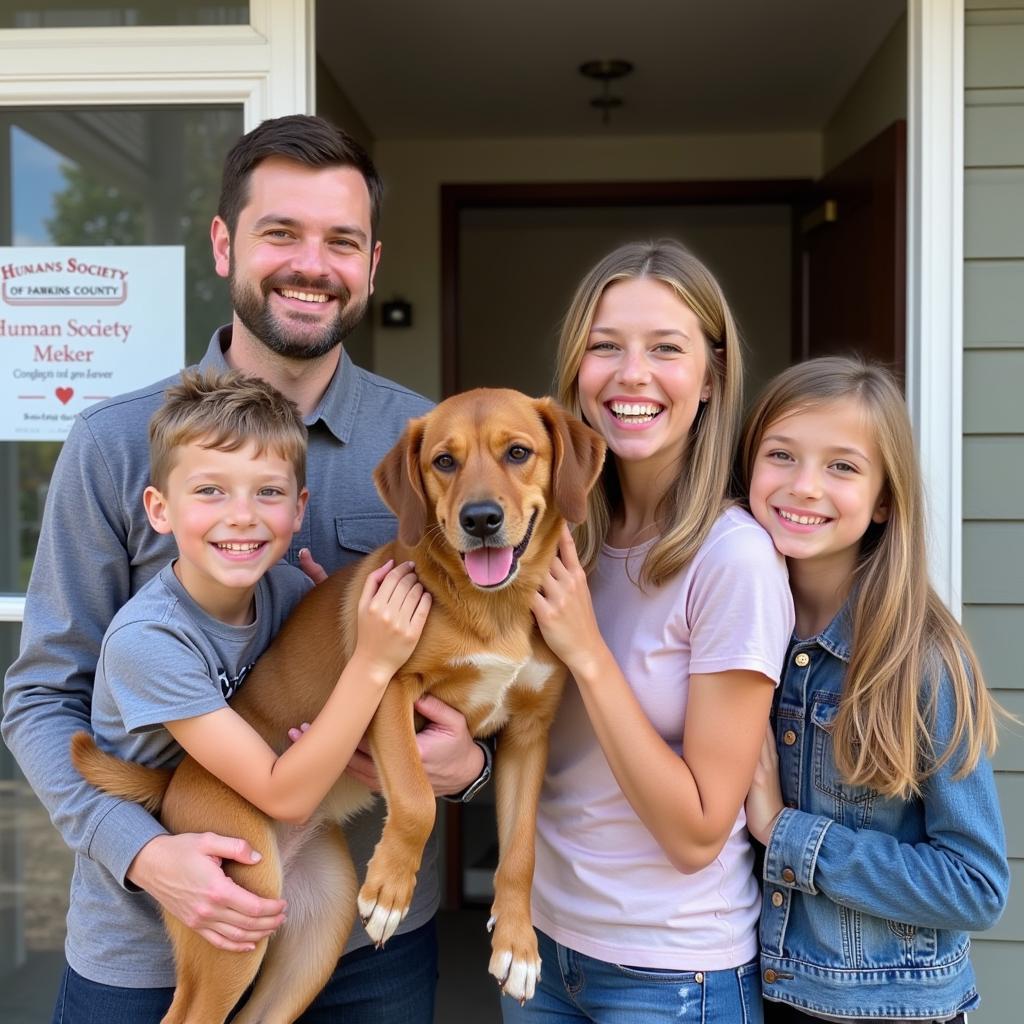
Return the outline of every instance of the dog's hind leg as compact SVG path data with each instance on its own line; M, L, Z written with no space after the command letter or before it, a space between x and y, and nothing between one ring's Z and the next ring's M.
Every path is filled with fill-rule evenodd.
M332 824L321 828L303 843L294 860L288 861L284 896L288 902L288 917L271 942L252 994L232 1024L289 1024L299 1016L327 983L343 950L354 920L357 882L355 869L340 827Z
M192 760L185 759L169 785L161 814L164 824L173 832L200 832L211 821L221 822L224 834L246 839L262 856L256 865L227 861L223 867L234 882L260 897L278 899L282 889L282 869L274 822ZM173 945L177 976L174 999L161 1024L218 1024L225 1019L254 979L269 944L264 938L251 953L219 950L177 918L165 912L164 921Z

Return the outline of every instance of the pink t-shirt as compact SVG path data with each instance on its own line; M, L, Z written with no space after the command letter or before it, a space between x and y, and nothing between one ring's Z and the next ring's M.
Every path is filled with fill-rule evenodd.
M661 969L716 970L740 966L756 955L760 893L752 872L753 859L742 806L728 841L712 864L689 876L675 869L621 792L591 727L576 685L570 680L551 734L549 761L537 823L537 859L533 895L534 924L561 944L606 962ZM747 512L732 507L721 515L691 563L665 586L642 591L634 584L651 543L626 551L605 547L590 581L596 615L603 636L652 724L675 752L681 753L690 674L752 669L778 682L794 620L786 568L768 536Z

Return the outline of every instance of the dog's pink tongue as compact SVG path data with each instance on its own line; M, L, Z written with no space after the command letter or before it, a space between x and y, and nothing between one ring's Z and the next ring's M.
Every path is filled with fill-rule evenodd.
M479 586L492 586L503 582L509 574L513 557L512 547L496 548L483 547L466 553L464 559L466 570L472 581Z

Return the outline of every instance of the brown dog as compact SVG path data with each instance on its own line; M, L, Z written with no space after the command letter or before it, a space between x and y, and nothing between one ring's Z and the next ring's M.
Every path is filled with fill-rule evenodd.
M536 808L546 762L548 729L558 704L566 672L540 638L529 605L550 564L563 520L581 522L606 449L600 436L547 399L532 400L514 391L482 389L450 398L410 425L374 473L379 492L399 518L399 539L317 586L296 609L231 704L279 753L288 746L287 728L317 715L354 647L356 605L365 577L387 559L412 560L433 601L427 624L414 653L389 685L368 731L388 808L386 823L357 900L368 934L380 946L393 934L408 909L425 841L434 825L435 801L415 744L413 703L427 691L462 711L474 737L500 732L495 771L500 858L495 878L491 970L505 993L522 1000L532 997L541 966L530 914ZM219 951L175 918L164 914L178 966L176 995L164 1021L211 1024L224 1018L260 971L251 996L235 1020L240 1024L293 1022L326 983L347 940L357 904L355 872L339 823L373 802L367 788L343 775L307 824L297 828L276 823L187 757L171 772L126 763L100 751L84 732L72 740L72 760L85 779L109 792L147 805L172 833L211 831L244 838L264 856L257 866L229 865L227 871L241 885L263 896L287 898L290 916L275 936L249 953Z

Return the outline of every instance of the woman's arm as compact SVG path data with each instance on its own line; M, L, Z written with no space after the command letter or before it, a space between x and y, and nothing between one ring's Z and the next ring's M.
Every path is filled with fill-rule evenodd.
M698 871L715 859L730 834L754 772L774 691L770 678L756 671L735 670L691 675L681 758L674 752L653 727L600 635L591 602L587 582L567 530L547 580L532 607L546 642L573 674L595 733L611 769L626 798L672 862L682 872Z
M210 772L270 816L289 823L301 823L309 817L344 770L394 674L411 654L426 621L431 599L418 582L409 562L393 568L390 563L368 576L359 602L357 647L329 697L301 741L278 756L248 724L230 707L165 724L178 743Z

